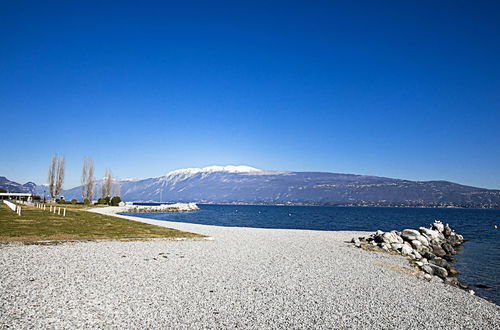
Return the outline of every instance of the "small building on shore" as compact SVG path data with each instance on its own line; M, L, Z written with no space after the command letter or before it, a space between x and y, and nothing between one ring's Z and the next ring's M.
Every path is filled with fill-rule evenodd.
M32 194L30 193L12 193L6 192L8 193L0 193L0 200L14 200L31 201L32 199Z

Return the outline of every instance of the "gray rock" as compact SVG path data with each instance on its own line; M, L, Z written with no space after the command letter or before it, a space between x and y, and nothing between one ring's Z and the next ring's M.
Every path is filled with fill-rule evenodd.
M455 255L456 253L455 249L449 244L447 243L443 243L441 246L445 252L449 255Z
M429 265L431 264L423 264L421 267L422 270L426 273L432 275L434 275L434 269Z
M436 220L432 225L432 229L436 230L441 233L443 233L445 226L440 222L442 221Z
M433 253L437 256L441 257L446 256L446 252L441 246L437 245L432 245Z
M387 232L382 235L382 241L385 243L391 244L396 243L403 243L403 239L395 233L393 232Z
M431 260L437 257L436 256L436 255L430 252L423 252L421 253L423 257L429 260Z
M430 263L446 269L448 266L448 262L442 258L438 257L437 257L430 261Z
M417 230L409 229L405 229L401 232L401 236L404 240L411 241L417 239L417 238L420 234Z
M445 237L449 237L452 233L453 232L447 223L444 227L443 234Z
M447 277L448 277L448 273L446 269L431 263L427 264L433 269L433 274L436 276L438 276L443 279Z
M403 244L397 243L393 243L395 244L391 244L393 250L398 251L403 247Z
M422 259L422 257L420 253L419 252L414 250L413 253L413 254L415 257L415 259L420 260Z
M412 246L415 250L420 251L422 250L422 243L418 240L412 240L411 243Z
M411 246L404 244L401 249L401 254L406 255L410 255L412 254L414 250L411 247Z

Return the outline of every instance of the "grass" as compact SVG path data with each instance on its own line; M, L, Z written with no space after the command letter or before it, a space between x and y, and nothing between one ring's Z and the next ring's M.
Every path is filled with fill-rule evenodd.
M34 207L22 206L22 216L19 216L4 204L0 203L0 241L13 241L70 240L109 239L133 239L156 238L182 238L203 237L195 234L114 217L88 212L85 207L77 205L69 205L61 206L67 208L66 217L49 212L48 208L44 211Z

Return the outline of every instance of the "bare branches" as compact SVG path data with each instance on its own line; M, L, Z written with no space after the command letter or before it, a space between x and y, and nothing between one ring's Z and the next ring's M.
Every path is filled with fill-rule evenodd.
M120 197L121 195L121 184L119 180L115 180L113 186L113 190L112 195Z
M60 156L58 163L57 170L57 175L55 189L55 195L58 196L62 191L62 187L64 182L65 168L65 163L64 156Z
M94 164L92 158L87 157L83 160L82 171L81 182L82 198L91 201L93 196L93 192L95 183L94 174Z
M103 198L110 197L111 193L112 183L113 183L112 172L108 169L106 169L105 175L103 179L101 190L102 190L102 196Z
M48 172L48 185L49 193L52 198L55 198L55 180L57 161L57 156L58 155L54 154L49 165Z
M48 171L48 186L50 195L53 200L61 193L64 180L65 167L64 156L60 156L58 160L57 154L54 154L51 160Z

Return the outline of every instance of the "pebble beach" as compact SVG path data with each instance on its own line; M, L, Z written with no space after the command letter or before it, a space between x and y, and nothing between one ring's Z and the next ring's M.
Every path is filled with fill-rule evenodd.
M403 256L361 250L348 243L354 236L365 236L367 232L324 231L222 227L164 221L115 215L133 220L206 235L206 239L184 240L145 240L66 242L50 245L25 245L12 243L0 245L0 328L180 328L190 329L213 328L246 328L250 329L279 328L382 328L500 329L500 307L458 288L441 283L430 282L417 278L415 270ZM93 211L112 214L111 207Z

